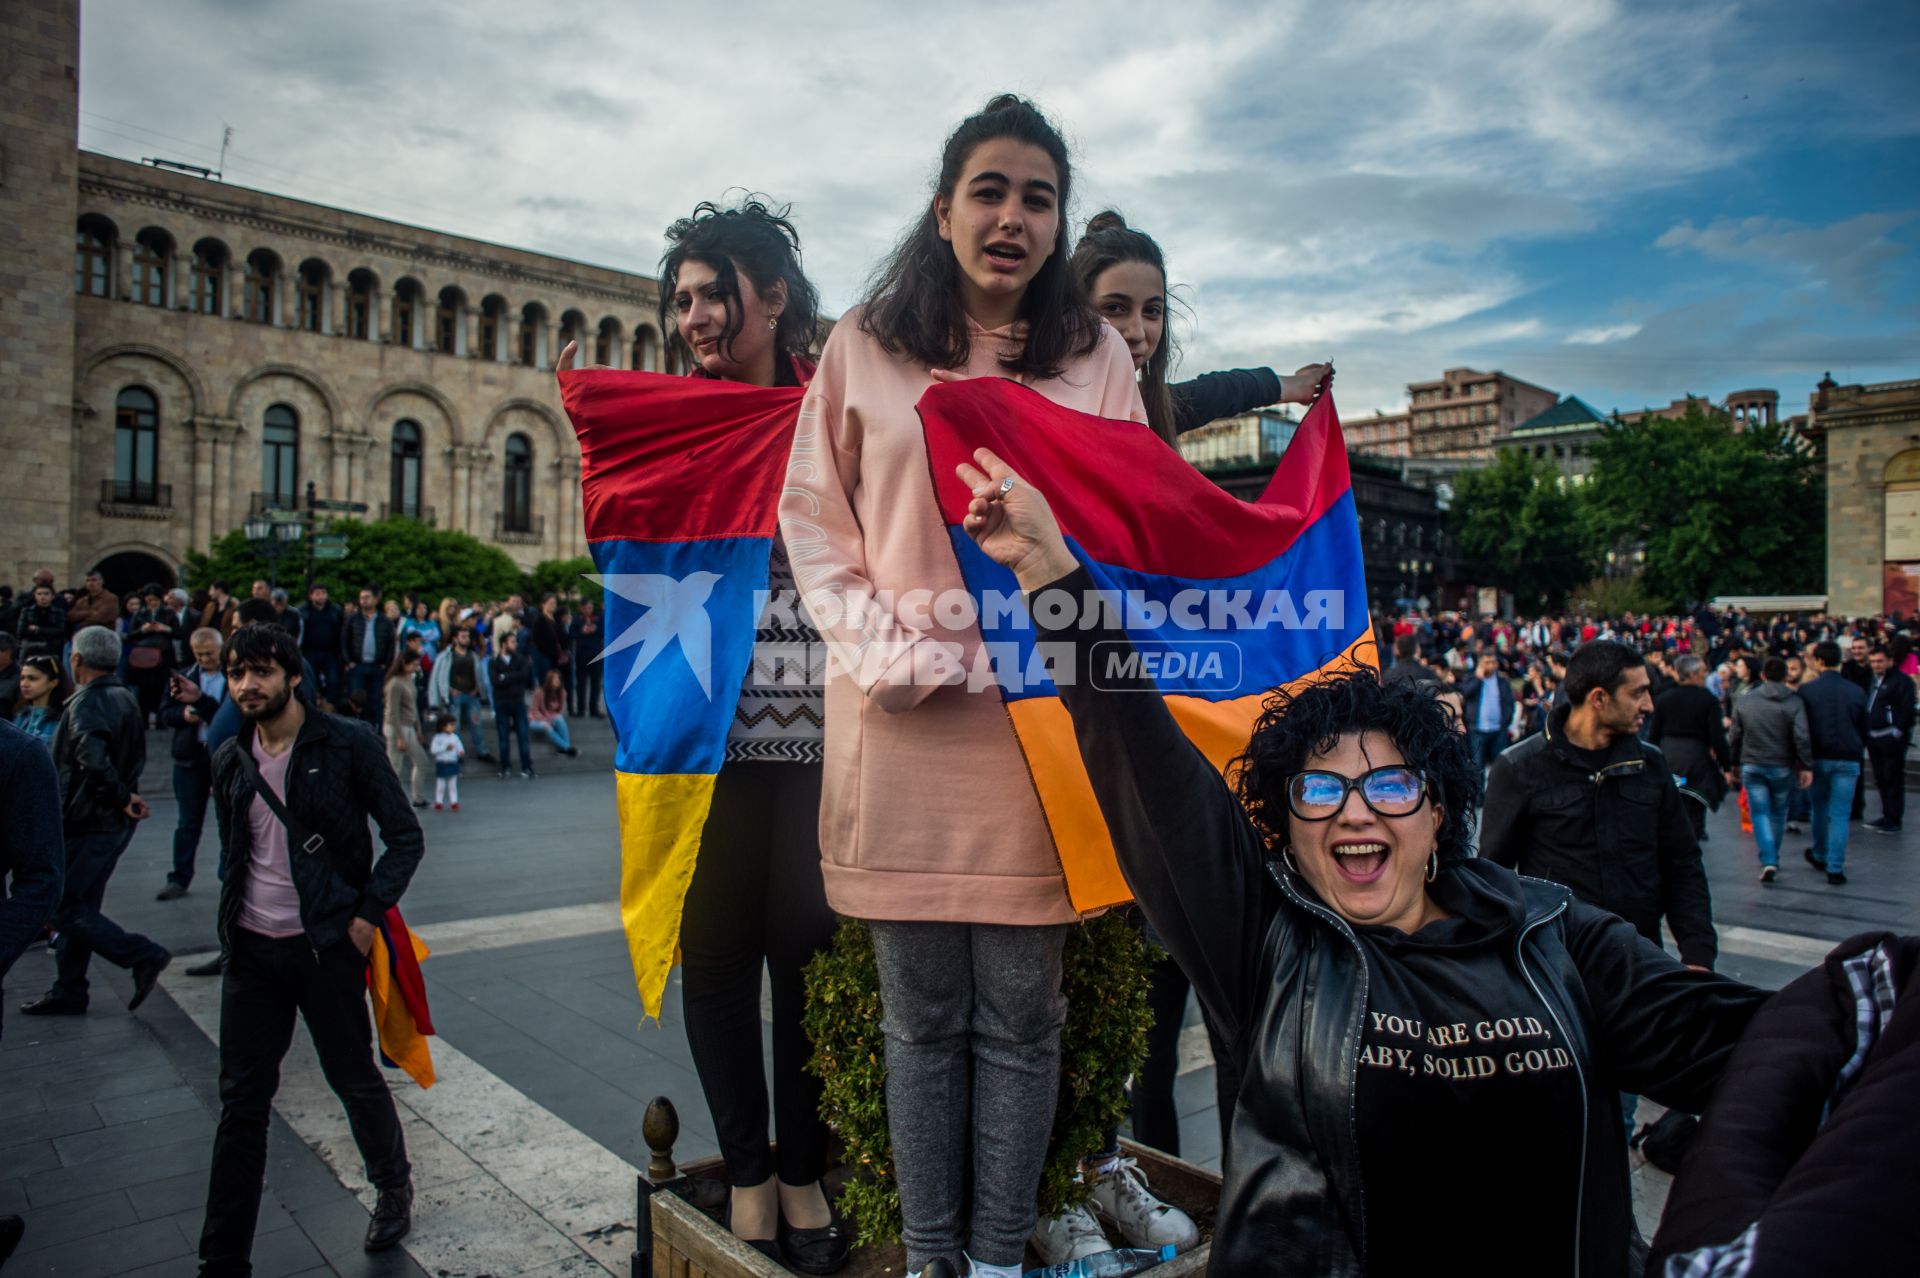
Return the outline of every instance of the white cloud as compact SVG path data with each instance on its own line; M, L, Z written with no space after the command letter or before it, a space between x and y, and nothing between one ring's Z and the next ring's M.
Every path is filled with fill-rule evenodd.
M1720 219L1698 229L1687 221L1672 227L1654 242L1663 249L1692 251L1720 261L1774 268L1795 276L1811 286L1828 289L1838 299L1856 305L1875 306L1888 290L1887 266L1907 253L1908 247L1890 238L1890 233L1915 221L1913 213L1875 213L1859 215L1824 226L1810 226L1790 221L1760 217Z
M1588 327L1575 330L1567 334L1564 340L1572 345L1602 345L1623 340L1637 334L1642 327L1637 321L1617 324Z

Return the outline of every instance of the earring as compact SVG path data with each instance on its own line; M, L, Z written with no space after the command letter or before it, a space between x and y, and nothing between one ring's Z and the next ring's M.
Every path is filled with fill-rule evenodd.
M1297 876L1301 873L1293 855L1290 846L1283 847L1281 859L1291 872Z
M1438 867L1437 848L1434 852L1430 853L1429 865L1425 877L1427 882L1433 882L1437 876Z
M769 317L769 330L777 330L778 324L778 316Z

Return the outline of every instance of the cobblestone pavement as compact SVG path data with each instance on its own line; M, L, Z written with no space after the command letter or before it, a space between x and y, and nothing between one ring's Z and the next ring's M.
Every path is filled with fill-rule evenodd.
M370 1198L342 1118L301 1035L290 1052L272 1130L269 1185L254 1258L258 1275L503 1275L624 1274L633 1235L633 1174L649 1157L640 1124L646 1101L663 1093L679 1103L682 1162L717 1152L681 1026L677 986L670 987L661 1023L643 1025L616 913L617 861L609 732L602 720L580 728L581 759L565 760L536 745L539 781L469 775L459 815L423 812L430 851L402 908L436 953L426 965L439 1037L433 1047L442 1082L426 1093L393 1072L420 1186L416 1230L405 1250L371 1258L359 1251ZM192 1275L216 1104L217 981L185 977L186 959L213 946L212 833L201 848L204 875L181 901L154 901L169 864L174 818L163 738L154 736L145 791L155 810L120 864L106 906L119 923L168 945L178 958L147 1005L127 1015L125 974L96 962L93 1009L85 1018L33 1020L11 1010L51 980L51 957L36 948L10 973L0 1065L0 1212L26 1216L28 1237L5 1275ZM1912 928L1920 908L1920 835L1854 831L1846 887L1831 888L1798 857L1805 838L1791 839L1777 885L1759 886L1752 844L1730 804L1712 818L1706 853L1723 940L1722 971L1773 988L1805 970L1831 943L1868 927ZM1179 1083L1185 1156L1217 1169L1220 1154L1209 1057L1191 1008ZM1650 1167L1634 1173L1644 1227L1656 1221L1666 1179Z

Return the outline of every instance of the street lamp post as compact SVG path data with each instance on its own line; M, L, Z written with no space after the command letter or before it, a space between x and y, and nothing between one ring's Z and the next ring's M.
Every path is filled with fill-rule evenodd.
M304 523L299 519L271 519L261 516L246 519L243 530L251 548L268 562L270 588L277 589L277 573L279 560L293 552L304 533Z

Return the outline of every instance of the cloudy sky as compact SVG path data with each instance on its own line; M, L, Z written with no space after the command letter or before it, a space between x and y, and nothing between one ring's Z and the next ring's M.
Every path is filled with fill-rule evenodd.
M1846 382L1920 377L1920 9L1912 0L1613 3L1606 0L1468 0L904 5L832 0L795 4L518 3L506 0L84 0L80 143L104 154L215 163L223 124L235 129L224 172L232 183L641 272L658 260L661 228L700 200L748 187L793 203L811 273L834 311L856 300L870 267L926 200L941 140L955 122L1002 88L1030 94L1063 123L1077 155L1076 222L1110 204L1159 238L1190 314L1178 328L1187 370L1335 358L1345 415L1402 405L1405 385L1454 366L1496 367L1610 410L1769 385L1797 412L1824 369Z

